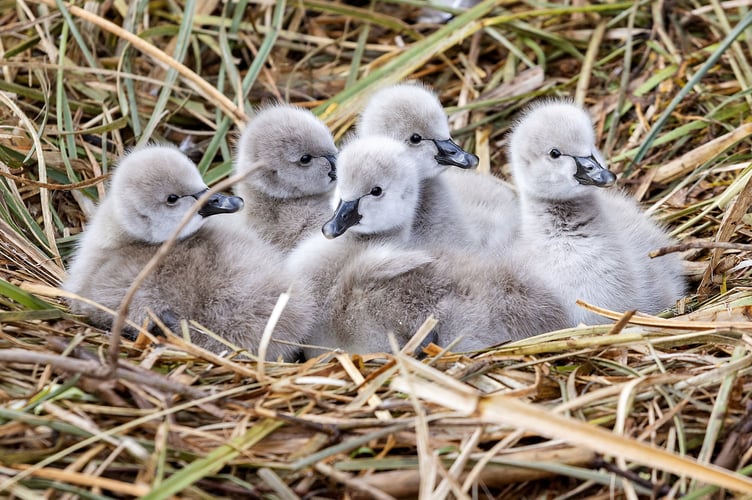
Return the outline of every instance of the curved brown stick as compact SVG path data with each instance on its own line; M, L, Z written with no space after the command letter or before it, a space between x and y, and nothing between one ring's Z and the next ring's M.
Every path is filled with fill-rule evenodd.
M681 252L691 249L715 249L715 248L746 251L752 251L752 244L747 244L727 242L703 241L700 240L696 241L690 241L678 244L660 248L648 254L652 258L662 256L670 253Z

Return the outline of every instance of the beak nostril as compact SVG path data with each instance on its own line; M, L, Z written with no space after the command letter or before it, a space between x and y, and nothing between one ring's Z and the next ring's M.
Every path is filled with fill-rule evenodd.
M456 166L464 169L475 168L478 164L478 157L465 151L450 138L443 140L431 139L437 149L437 155L434 157L439 165Z
M586 157L572 156L578 169L574 176L580 184L587 185L593 185L601 187L607 187L613 184L615 180L615 175L606 168L602 166L594 156L592 155Z

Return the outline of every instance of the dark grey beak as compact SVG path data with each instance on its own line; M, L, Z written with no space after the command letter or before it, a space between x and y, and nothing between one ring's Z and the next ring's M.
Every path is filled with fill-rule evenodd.
M434 157L439 164L454 166L465 169L476 168L479 162L479 158L475 155L465 151L451 139L441 140L432 139L438 150L438 154Z
M201 208L197 213L203 217L207 217L213 215L227 213L233 213L238 211L243 208L244 204L243 199L237 196L230 196L219 193L214 193L209 199Z
M572 156L577 166L577 170L574 176L580 184L587 185L593 185L599 187L608 187L614 184L616 180L616 176L610 171L599 163L593 155L585 157L579 156Z
M358 211L359 199L345 202L341 199L332 218L323 225L322 230L325 237L331 239L338 237L345 233L347 229L359 223L362 217Z
M324 159L325 157L329 163L331 168L329 172L328 171L328 175L332 182L336 180L336 156L334 155L324 155Z

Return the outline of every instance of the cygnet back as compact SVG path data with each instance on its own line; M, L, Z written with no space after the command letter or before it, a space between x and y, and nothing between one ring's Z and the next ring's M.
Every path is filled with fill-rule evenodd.
M149 323L148 310L152 312L172 330L178 332L180 319L194 320L206 328L240 347L256 353L263 330L279 295L287 289L292 280L277 268L283 267L278 252L249 233L229 231L208 216L237 211L242 207L242 199L215 194L192 219L187 229L181 232L181 238L162 262L147 278L138 290L129 308L128 319L138 324ZM166 239L170 237L186 213L207 188L194 165L174 147L153 146L136 150L122 159L113 177L109 192L98 208L84 234L71 264L64 288L116 311L136 277ZM311 298L300 288L295 290L272 338L295 343L307 328L306 321L312 307ZM74 300L70 304L73 312L86 315L98 326L108 328L112 321L112 315L82 301ZM268 353L269 358L293 359L297 348L272 341ZM193 342L217 353L226 349L221 343L192 329Z
M276 104L261 108L245 127L238 141L235 171L241 173L252 171L245 179L236 185L234 192L245 199L246 205L243 212L247 224L261 236L285 251L293 247L300 239L321 226L329 211L329 198L336 179L335 167L337 150L330 132L324 124L308 110L287 104Z
M596 144L591 119L585 110L567 101L545 100L530 107L517 122L511 135L509 152L513 175L520 193L522 214L521 237L518 249L561 296L570 313L571 323L602 323L604 319L575 305L578 298L595 305L621 311L636 308L643 312L654 313L671 306L683 295L685 287L679 256L673 255L651 260L647 255L649 250L671 243L667 233L640 210L635 201L612 189L606 189L615 183L617 177L605 167L606 163Z
M519 199L513 187L501 179L491 174L483 174L475 170L448 169L441 174L456 195L463 215L472 231L473 246L479 251L502 258L518 236L520 221Z

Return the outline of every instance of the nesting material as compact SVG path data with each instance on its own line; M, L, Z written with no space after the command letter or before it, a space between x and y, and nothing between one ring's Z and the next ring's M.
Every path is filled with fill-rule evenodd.
M443 24L414 24L421 11L409 3L377 3L373 11L350 2L263 3L239 11L244 2L145 2L143 10L125 11L119 2L87 3L87 9L50 0L34 0L3 13L0 110L0 497L190 498L391 498L396 497L453 498L680 498L742 498L751 495L752 289L750 202L749 52L742 37L734 47L725 38L752 17L732 2L694 8L678 1L668 13L657 2L562 5L541 10L526 4L484 0ZM183 145L211 187L232 170L229 159L237 140L231 131L247 115L240 103L285 100L309 107L327 124L337 142L352 130L367 94L408 77L433 82L450 119L452 138L469 151L487 150L492 174L509 181L505 139L515 114L539 95L580 96L592 114L598 143L625 188L680 241L690 290L675 309L653 316L623 311L602 311L604 325L552 332L476 354L460 354L429 345L422 360L390 352L351 356L334 352L300 364L258 363L231 353L210 353L176 335L116 343L117 366L108 365L109 334L70 314L60 285L75 239L87 223L87 208L106 194L106 179L118 157L137 142L163 140ZM607 447L560 428L569 424L578 429L600 429ZM414 350L428 334L425 327L406 346ZM683 87L690 90L681 102L669 105ZM196 13L178 12L196 3ZM710 68L704 62L721 53Z

